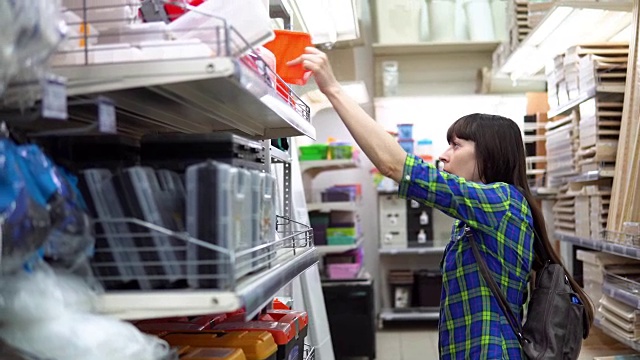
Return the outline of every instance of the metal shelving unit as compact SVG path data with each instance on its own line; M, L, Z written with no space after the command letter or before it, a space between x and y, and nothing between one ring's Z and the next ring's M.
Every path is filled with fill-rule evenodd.
M491 53L498 47L499 43L491 41L486 42L464 41L462 42L428 42L420 43L398 44L373 44L374 55L378 56L395 55L435 54L448 53L477 53L484 52Z
M246 136L258 139L265 139L304 135L315 138L315 129L309 122L309 107L297 98L295 108L288 103L255 71L244 62L231 57L217 57L188 60L174 60L151 62L139 62L68 66L53 68L54 73L67 78L67 95L72 96L101 94L115 101L120 115L127 115L131 122L142 127L144 123L152 123L159 127L182 132L240 131Z
M379 249L379 254L392 256L397 255L418 255L437 254L441 254L445 251L445 247L421 247L419 248L407 248L399 249L383 248Z

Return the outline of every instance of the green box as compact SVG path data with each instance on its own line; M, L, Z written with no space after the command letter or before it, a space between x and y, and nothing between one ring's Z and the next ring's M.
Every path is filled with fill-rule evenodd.
M331 159L351 159L353 156L353 147L349 145L330 145L328 149L329 149L329 153L331 157Z
M300 146L299 149L300 154L299 159L301 161L324 160L328 159L328 153L329 149L328 145L324 144L312 144L314 145Z
M357 235L357 231L355 227L346 227L338 228L334 227L331 227L327 228L327 236L330 237L335 236L356 237Z
M351 236L327 236L327 244L330 245L336 246L343 245L354 245L356 242L356 238Z

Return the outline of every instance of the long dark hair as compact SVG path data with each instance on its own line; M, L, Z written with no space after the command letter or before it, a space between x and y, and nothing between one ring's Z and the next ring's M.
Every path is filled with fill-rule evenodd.
M521 190L531 209L534 230L539 243L554 263L563 265L561 259L555 251L550 242L547 232L545 221L541 210L534 198L529 187L526 174L526 162L524 145L520 129L513 120L501 116L482 114L471 114L457 120L449 129L447 133L447 139L450 143L454 137L465 140L474 142L479 178L486 183L504 182L513 185ZM594 308L590 299L565 268L572 287L582 301L585 306L588 320L588 328L592 325L594 316ZM534 270L539 269L544 261L537 250L534 259Z

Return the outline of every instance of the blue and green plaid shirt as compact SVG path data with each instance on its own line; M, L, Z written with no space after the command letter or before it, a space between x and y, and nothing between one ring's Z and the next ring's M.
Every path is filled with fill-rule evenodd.
M533 236L531 212L526 199L514 186L504 183L483 184L471 182L451 174L439 171L431 164L425 163L416 156L408 155L405 162L404 172L399 191L401 197L412 199L440 210L457 219L452 230L452 238L446 248L441 265L443 284L441 295L439 330L440 359L525 359L524 355L515 335L480 272L467 239L461 236L465 226L469 226L492 275L504 293L514 313L522 319L522 306L526 298L527 287L533 260Z

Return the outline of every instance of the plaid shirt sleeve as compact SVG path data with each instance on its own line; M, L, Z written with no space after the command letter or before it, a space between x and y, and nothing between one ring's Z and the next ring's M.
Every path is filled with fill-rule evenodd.
M434 165L423 162L420 158L413 155L408 155L405 161L403 177L399 187L399 197L408 198L438 209L449 215L462 221L473 228L479 229L490 234L494 234L504 215L509 211L510 201L510 187L504 183L483 184L472 182L448 173L439 171Z

